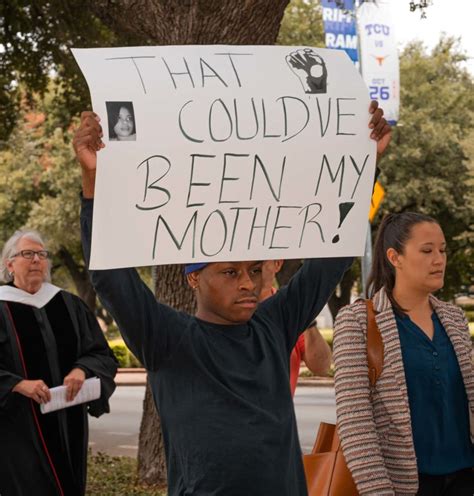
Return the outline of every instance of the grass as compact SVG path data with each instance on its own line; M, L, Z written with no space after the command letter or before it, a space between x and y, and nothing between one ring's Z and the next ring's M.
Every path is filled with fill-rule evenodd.
M128 457L113 457L103 453L93 455L89 452L88 465L88 473L87 490L86 492L88 496L166 496L167 490L159 488L139 485L136 478L137 466L136 459Z

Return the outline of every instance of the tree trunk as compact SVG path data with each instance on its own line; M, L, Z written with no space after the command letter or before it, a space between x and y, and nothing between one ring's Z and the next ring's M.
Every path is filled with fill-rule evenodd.
M287 285L291 278L298 270L302 264L302 259L292 259L290 260L285 260L282 267L280 271L276 276L279 287Z
M114 31L122 34L126 33L135 43L163 45L200 44L265 45L274 44L277 38L282 17L289 0L135 0L131 2L127 0L89 0L88 8L106 25Z
M160 419L155 407L150 388L147 381L139 439L138 462L138 475L140 482L155 485L165 485L167 477L163 438ZM158 299L162 302L173 307L191 314L195 314L195 298L185 279L183 266L177 265L170 266L159 266L154 268L155 292Z
M138 476L141 483L152 485L164 486L167 481L167 470L164 452L164 443L161 428L161 422L155 406L149 384L147 380L139 437L138 462Z
M90 0L88 4L89 9L108 27L113 31L127 34L132 43L146 45L187 44L273 45L277 38L283 14L289 0L138 0L131 2L127 0ZM147 386L140 435L138 457L139 481L155 484L162 484L166 479L162 434L159 428L159 420L152 403L150 390ZM183 277L182 266L170 266L157 268L156 290L155 294L159 300L183 311L194 312L194 298Z
M64 265L67 269L73 281L79 295L88 306L93 313L95 313L96 305L96 293L91 284L88 271L83 267L79 266L72 255L66 248L63 247L59 250L58 255Z

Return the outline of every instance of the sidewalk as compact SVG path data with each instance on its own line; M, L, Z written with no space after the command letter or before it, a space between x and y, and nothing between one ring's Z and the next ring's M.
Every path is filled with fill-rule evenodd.
M146 384L146 372L144 368L118 368L117 374L115 378L115 382L117 386L142 386Z
M145 369L139 368L123 368L118 370L115 380L117 386L144 386L146 383L146 373ZM334 380L330 377L299 377L298 383L298 387L304 386L325 387L334 387Z

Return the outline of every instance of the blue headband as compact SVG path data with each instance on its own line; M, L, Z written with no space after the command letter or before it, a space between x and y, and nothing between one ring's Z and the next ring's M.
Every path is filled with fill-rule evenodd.
M196 263L192 264L186 264L185 267L185 274L189 274L198 270L200 270L207 266L209 264L207 263Z

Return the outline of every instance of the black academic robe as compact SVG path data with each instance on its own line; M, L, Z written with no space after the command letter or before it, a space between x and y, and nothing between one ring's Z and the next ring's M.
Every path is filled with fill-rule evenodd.
M39 309L21 303L0 301L0 496L82 496L85 492L88 439L87 413L97 417L109 411L108 400L115 387L114 378L117 366L115 359L94 316L80 298L61 290L43 307ZM83 369L88 377L99 377L101 381L101 398L89 403L46 414L41 414L37 403L20 394L12 392L13 387L23 379L42 379L50 387L62 385L64 377L75 367Z

